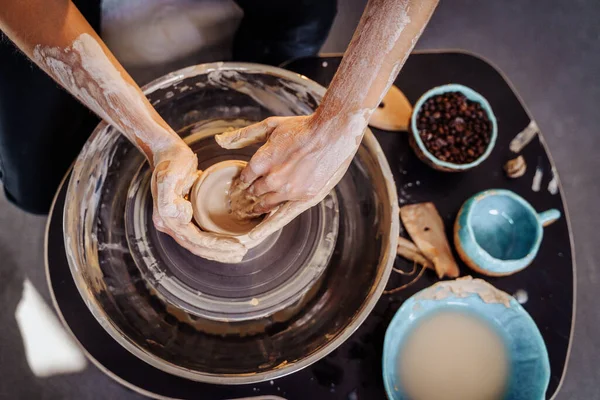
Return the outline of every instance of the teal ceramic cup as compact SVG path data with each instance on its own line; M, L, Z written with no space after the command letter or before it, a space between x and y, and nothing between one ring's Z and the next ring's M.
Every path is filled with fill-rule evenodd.
M483 274L491 276L503 276L512 274L525 268L533 261L537 254L543 237L543 228L560 218L561 214L558 210L554 209L539 213L524 199L510 190L492 189L477 194L466 201L458 213L454 228L454 241L456 249L461 259L472 269Z
M409 298L396 313L386 331L382 363L384 384L387 395L390 400L410 400L406 391L406 385L399 370L399 359L405 349L405 344L418 325L429 317L440 312L460 312L468 314L478 319L492 329L502 340L507 353L508 367L508 375L503 400L543 400L545 396L550 377L550 366L547 350L541 334L534 321L521 305L511 296L495 288L483 280L467 277L453 281L443 281L421 291ZM432 385L437 381L434 376L429 376Z
M448 84L431 89L422 95L414 106L410 121L410 131L409 142L416 155L425 163L435 169L448 172L459 172L468 170L478 165L486 159L491 153L494 147L496 141L498 128L496 118L489 103L482 95L470 88L459 84ZM425 102L430 98L434 96L451 92L459 92L466 96L467 99L479 103L487 115L492 125L492 130L489 144L484 153L476 160L470 163L464 164L459 164L443 161L438 159L428 151L420 137L417 127L417 120L419 112Z

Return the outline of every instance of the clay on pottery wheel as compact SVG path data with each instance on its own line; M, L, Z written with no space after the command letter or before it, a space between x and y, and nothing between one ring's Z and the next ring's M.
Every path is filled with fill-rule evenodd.
M260 223L261 219L239 220L232 216L229 195L232 183L239 175L247 163L239 160L229 160L215 164L204 171L195 183L190 193L193 211L194 219L203 230L236 237L246 234Z

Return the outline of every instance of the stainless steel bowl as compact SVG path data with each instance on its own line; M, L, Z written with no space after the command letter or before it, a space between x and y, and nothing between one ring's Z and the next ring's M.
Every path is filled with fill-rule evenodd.
M396 190L389 166L374 136L369 130L349 170L335 190L339 211L338 234L330 261L322 275L297 302L284 310L256 321L248 328L249 321L231 322L204 318L180 308L158 294L142 275L131 254L132 240L126 231L126 204L132 181L145 162L141 154L113 128L101 123L86 144L75 164L67 192L63 224L66 253L74 280L89 309L107 332L124 347L139 358L159 369L192 380L223 384L243 384L273 379L296 371L322 358L346 340L367 317L384 289L395 258L395 246L399 228ZM272 115L302 115L310 113L317 107L325 89L307 78L282 69L253 64L217 63L191 67L167 75L146 86L145 91L152 103L169 124L184 137L193 135L194 128L215 120L235 120L258 121Z

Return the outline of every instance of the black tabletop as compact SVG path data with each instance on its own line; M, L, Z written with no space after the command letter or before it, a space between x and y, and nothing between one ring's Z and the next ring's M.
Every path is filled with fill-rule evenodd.
M529 124L531 119L514 90L498 70L485 61L472 55L454 52L414 53L408 60L395 83L413 104L428 89L445 83L458 83L471 87L487 98L498 120L498 139L494 151L482 165L468 172L453 174L435 171L418 160L409 147L407 134L373 130L386 155L395 178L401 204L433 200L444 219L449 237L455 217L464 200L482 190L493 188L508 188L526 199L540 212L554 207L562 212L562 218L544 230L544 237L538 255L530 267L512 276L486 279L500 289L512 294L520 290L527 292L527 300L523 305L538 325L547 346L551 364L551 377L547 397L554 397L565 371L572 331L574 283L574 266L568 218L561 193L553 194L547 188L555 172L548 152L540 134L521 152L528 164L527 174L517 179L507 179L501 170L505 161L514 157L508 147L512 138ZM111 338L90 313L75 287L65 255L62 231L62 212L66 189L64 184L60 190L49 222L47 254L49 280L57 307L65 322L96 364L118 381L146 394L177 398L225 399L263 395L276 395L291 399L385 399L381 371L381 358L385 331L392 317L405 299L437 280L429 270L414 286L393 295L383 295L367 320L344 344L324 359L305 369L278 380L258 384L227 387L194 382L165 373L136 358ZM341 57L317 57L296 60L286 64L285 68L301 73L325 86L329 84L340 62ZM531 189L535 169L542 171L543 177L538 192ZM411 279L393 274L387 288L399 286ZM398 258L395 266L410 270L411 263ZM461 263L461 274L478 276Z

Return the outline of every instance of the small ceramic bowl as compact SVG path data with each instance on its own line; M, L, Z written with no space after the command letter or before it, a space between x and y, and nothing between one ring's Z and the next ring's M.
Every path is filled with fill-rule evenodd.
M204 170L194 184L190 193L193 206L194 218L200 227L205 231L212 232L235 237L247 234L251 230L261 221L253 220L240 222L234 219L231 215L228 197L231 186L235 178L237 178L247 163L239 160L227 160L215 164Z
M454 227L454 243L460 258L470 267L476 271L489 276L503 276L512 274L525 268L533 261L539 249L543 235L543 228L557 220L561 215L560 211L553 209L538 214L528 202L510 190L492 189L480 193L470 198L464 203L459 212Z
M459 84L448 84L431 89L422 95L414 106L410 121L410 131L409 142L412 148L418 157L428 165L437 170L448 172L459 172L468 170L478 165L482 162L489 156L493 149L497 138L497 120L488 101L480 94L472 89ZM458 164L440 160L428 151L420 137L417 127L417 120L419 111L425 102L431 97L450 92L459 92L466 96L467 99L479 103L487 115L492 125L492 130L489 144L484 153L476 160L470 163L464 164Z
M407 339L418 325L426 319L439 312L462 312L474 317L487 324L503 341L507 352L508 374L504 399L517 400L544 400L550 376L550 366L547 350L542 337L534 321L519 303L511 296L495 288L483 280L466 277L451 281L443 281L421 291L409 298L396 313L386 332L384 343L383 360L383 375L385 389L390 400L409 400L399 369L399 361ZM430 377L433 385L436 377Z
M229 205L229 191L234 180L241 172L248 162L237 160L226 160L215 164L203 171L194 184L190 192L190 200L192 204L194 219L202 230L236 238L249 249L254 248L266 239L250 239L249 232L263 220L261 218L245 221L239 221L233 218ZM278 236L280 231L274 235Z

